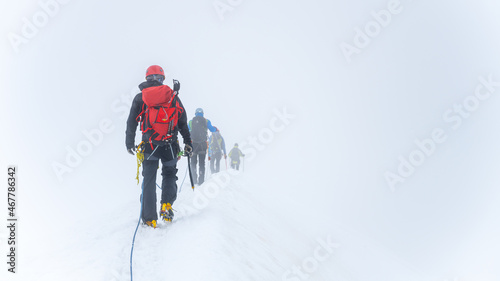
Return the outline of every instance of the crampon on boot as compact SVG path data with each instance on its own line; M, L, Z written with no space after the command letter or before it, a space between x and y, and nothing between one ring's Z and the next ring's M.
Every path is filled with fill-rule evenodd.
M174 215L172 207L170 203L163 203L161 209L160 213L160 217L165 221L170 222L173 220Z
M156 220L151 220L153 221L146 221L145 224L150 227L156 228L157 227L157 223Z

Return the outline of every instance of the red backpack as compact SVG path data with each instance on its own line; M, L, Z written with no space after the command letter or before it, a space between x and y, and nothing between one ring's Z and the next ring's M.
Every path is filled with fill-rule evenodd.
M146 106L138 117L139 120L144 115L144 119L141 126L142 134L148 134L150 143L152 148L154 142L158 144L163 143L169 143L174 139L179 116L179 114L182 114L183 109L177 101L177 92L174 92L168 85L162 85L160 86L150 87L142 90L142 98Z

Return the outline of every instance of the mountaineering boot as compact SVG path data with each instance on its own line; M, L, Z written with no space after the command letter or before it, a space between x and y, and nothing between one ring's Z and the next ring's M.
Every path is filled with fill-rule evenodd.
M157 226L156 220L151 220L153 221L146 221L146 222L145 224L150 227L156 228Z
M160 213L160 217L165 221L171 222L174 216L173 210L171 204L169 203L163 203L162 206Z

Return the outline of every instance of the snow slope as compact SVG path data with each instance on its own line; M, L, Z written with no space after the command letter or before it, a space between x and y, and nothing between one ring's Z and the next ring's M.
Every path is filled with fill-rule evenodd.
M270 212L253 196L249 186L244 184L245 174L230 174L224 171L218 176L214 176L193 192L186 181L183 190L174 206L177 212L173 223L160 223L157 230L140 226L136 238L133 264L134 280L279 280L291 257L295 251L294 244L298 241L292 226L278 219ZM129 260L131 243L138 216L139 200L129 200L110 213L104 214L101 218L79 221L68 235L73 238L62 242L55 246L56 250L45 258L51 261L52 268L43 262L31 267L29 274L23 275L26 280L64 280L70 276L72 280L129 280Z
M260 200L258 195L254 193L257 189L249 185L246 173L229 173L224 171L218 175L214 175L193 192L186 181L175 205L176 217L173 223L160 222L157 230L140 226L137 233L133 258L134 280L295 280L300 277L310 280L362 280L371 276L397 279L406 276L406 280L420 280L426 276L402 262L363 235L338 224L333 233L328 233L321 237L310 237L299 230L303 224L298 219L295 224L290 224L287 219L278 216ZM138 218L138 198L117 205L114 210L101 216L67 223L72 229L58 231L58 243L51 245L49 251L29 262L30 270L22 273L22 280L99 280L107 281L130 280L129 261L132 237ZM373 268L365 267L369 273L359 272L353 265L361 262L376 263ZM314 258L317 248L323 260L316 260L317 265L304 263L305 260ZM307 211L298 208L289 214L292 219ZM303 275L292 274L293 268L300 268ZM384 258L385 265L375 262L380 257ZM349 247L349 253L342 247ZM343 244L338 244L338 238Z

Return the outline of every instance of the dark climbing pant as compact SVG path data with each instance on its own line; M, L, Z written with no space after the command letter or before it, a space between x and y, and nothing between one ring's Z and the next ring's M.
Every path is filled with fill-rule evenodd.
M149 147L148 143L145 150L142 174L144 178L144 185L142 205L142 217L143 221L158 220L157 206L156 179L160 159L162 163L161 204L168 203L173 204L177 196L177 187L176 182L178 178L176 177L177 170L176 166L177 162L177 156L178 148L174 145L159 146L153 154L153 150Z
M202 142L204 143L193 143L193 155L191 159L191 169L194 183L197 184L196 183L200 185L204 182L205 176L205 162L207 150L207 146L206 142ZM197 174L197 166L199 162L199 171Z
M211 171L212 174L220 172L220 163L222 156L222 152L218 151L220 152L213 153L215 154L211 157L210 163L210 167Z

